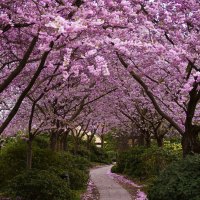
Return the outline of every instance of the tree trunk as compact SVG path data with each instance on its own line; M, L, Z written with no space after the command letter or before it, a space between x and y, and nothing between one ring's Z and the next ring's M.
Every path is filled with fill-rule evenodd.
M87 149L90 150L91 145L91 141L92 141L90 136L87 136Z
M144 145L148 148L151 147L151 140L149 136L146 136L145 139L146 144Z
M199 83L195 83L193 86L193 88L190 92L190 99L187 106L187 110L185 124L185 131L182 137L182 143L183 153L183 157L185 157L188 155L192 155L196 153L200 154L200 141L198 136L199 130L200 132L200 127L196 125L193 125L193 120L196 108L200 98L200 93L198 89L198 87Z
M74 142L74 153L76 156L78 151L79 145L79 139L75 139Z
M99 138L101 138L101 147L103 150L104 146L104 136L103 135Z
M144 146L145 144L144 139L144 135L142 134L140 134L138 138L138 145L140 146Z
M143 133L145 141L145 145L147 148L151 147L151 134L147 131L143 131Z
M90 149L91 148L91 144L93 140L96 133L96 132L95 130L92 134L91 132L91 135L86 135L87 137L87 148Z
M55 152L56 151L57 141L57 136L56 132L52 132L50 138L50 149Z
M60 137L57 133L56 142L56 150L58 153L61 149L61 142Z
M67 143L69 141L67 141L69 133L69 131L68 131L63 134L62 143L62 147L63 151L67 151L68 146Z
M32 167L32 139L29 139L27 145L27 169L31 169Z
M195 131L193 127L192 129L185 132L182 138L182 143L183 153L183 157L187 157L185 156L190 155L196 154L194 153L200 154L200 141L198 135L198 131Z
M87 149L90 150L91 148L91 143L89 142L87 142Z
M156 139L158 147L163 147L163 141L164 137L163 136L160 136L156 137Z

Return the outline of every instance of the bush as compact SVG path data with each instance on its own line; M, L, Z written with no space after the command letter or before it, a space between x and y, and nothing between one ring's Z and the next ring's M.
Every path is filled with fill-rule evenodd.
M103 149L99 148L94 145L92 145L91 148L91 156L90 158L92 162L96 162L101 163L110 164L111 162L111 160L108 155Z
M39 135L41 136L37 136L34 140L34 144L40 148L47 149L49 146L49 137L46 135Z
M88 174L87 174L83 171L82 170L74 169L74 170L69 172L70 186L71 189L78 190L86 188L87 183L89 176L88 178Z
M1 150L0 159L0 186L2 187L7 184L6 183L8 179L9 180L21 173L26 169L26 157L27 153L26 152L27 146L26 142L19 140L14 143L10 143L6 145L6 147ZM57 158L57 154L48 149L40 149L38 146L34 145L33 148L33 168L40 169L46 169L54 164L56 164L55 162Z
M7 180L9 180L13 178L15 176L21 173L25 169L26 165L26 143L22 142L23 141L19 141L14 143L8 143L0 152L0 188L1 188L5 185L6 185Z
M44 170L53 165L55 165L58 158L58 157L57 153L53 152L49 149L41 149L37 147L34 147L33 149L33 153L32 168L41 169L41 170L44 169ZM26 149L25 152L26 154Z
M127 161L128 163L129 157L130 152L122 152L120 153L119 154L117 158L117 163L115 169L116 173L123 173L125 169L126 165Z
M75 153L73 152L77 152L75 154L82 157L89 159L90 155L90 151L82 144L80 144L78 149L75 150L74 146L72 146L70 151L73 155Z
M112 174L113 173L117 173L118 171L117 166L115 164L111 169Z
M87 159L83 157L75 156L73 162L74 160L74 162L73 166L78 169L81 170L88 171L89 167L90 167L90 163L88 159L87 161Z
M164 148L159 148L156 146L152 146L151 148L139 147L135 147L130 150L126 152L123 152L119 154L117 160L117 164L115 168L115 171L119 173L123 173L133 178L147 179L151 179L154 177L158 176L160 171L166 168L171 162L175 160L179 160L181 157L181 149L179 144L174 144L166 143Z
M23 200L74 200L75 198L74 194L73 193L69 188L66 182L59 177L54 174L44 170L40 171L36 170L29 170L17 176L11 180L9 186L8 190L8 194L15 198L19 197Z
M41 138L38 146L38 141L35 141L33 147L33 163L32 167L33 169L49 171L50 175L53 172L59 176L63 173L71 173L71 186L74 188L80 188L85 186L86 178L88 173L88 169L90 165L89 161L86 158L78 156L73 156L72 154L64 152L56 153L58 152L52 152L49 148L44 148L46 142L40 142ZM16 176L23 173L26 169L26 154L27 144L23 141L19 140L8 144L0 151L0 192L5 190L3 189L8 185L7 181L12 179ZM74 183L75 179L76 174L80 183Z
M47 149L44 149L37 151L37 148L35 151L35 155L33 161L33 167L37 169L45 169L49 171L51 173L52 171L58 175L64 174L68 174L69 176L70 188L75 190L84 189L86 184L88 180L88 171L90 164L88 160L82 157L78 156L74 156L69 153L65 152L55 153Z
M115 151L107 151L108 157L112 162L116 162L116 157L117 155Z
M198 156L190 156L183 160L181 160L170 165L167 169L163 171L159 177L157 179L154 184L151 188L148 195L150 200L199 200L200 198L200 155L196 155Z

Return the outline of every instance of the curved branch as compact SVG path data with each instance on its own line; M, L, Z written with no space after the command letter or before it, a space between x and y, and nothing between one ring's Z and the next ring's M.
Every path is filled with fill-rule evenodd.
M148 87L142 79L133 71L130 72L130 73L133 78L141 85L144 90L146 94L149 98L154 106L154 107L158 113L170 123L182 136L184 133L184 132L180 126L168 115L161 109L156 100L153 94L149 89ZM128 65L124 60L118 53L118 52L116 53L122 65L127 69L128 67Z
M32 41L30 45L29 46L29 47L24 55L23 59L21 61L15 70L11 72L9 76L4 80L2 84L0 84L0 93L2 93L8 86L13 80L15 78L19 75L26 65L31 54L35 46L38 39L38 38L39 37L35 36Z
M9 124L14 117L18 111L24 99L35 83L40 74L44 68L45 63L48 56L54 44L55 43L51 42L50 47L51 49L48 51L44 52L43 56L42 57L41 61L33 77L26 88L24 90L19 97L15 105L12 109L5 121L4 121L0 127L0 134L2 133Z

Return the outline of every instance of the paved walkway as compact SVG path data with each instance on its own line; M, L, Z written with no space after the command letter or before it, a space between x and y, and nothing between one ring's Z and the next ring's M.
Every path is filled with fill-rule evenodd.
M93 181L97 188L100 194L100 200L131 200L131 197L129 193L117 183L107 175L107 173L110 169L113 166L106 166L95 169L92 169L90 173L91 179Z

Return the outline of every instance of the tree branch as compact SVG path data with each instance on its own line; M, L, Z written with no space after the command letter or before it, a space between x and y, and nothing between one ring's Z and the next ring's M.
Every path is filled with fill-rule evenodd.
M32 52L35 46L38 39L37 35L36 37L34 37L30 45L29 46L29 47L24 55L23 59L22 59L17 68L13 71L11 73L3 82L0 86L0 93L2 93L8 86L13 80L16 76L17 77L24 68L25 67Z
M144 90L146 94L149 98L154 106L158 113L170 123L171 123L171 124L182 136L184 133L181 127L168 115L161 109L156 100L154 97L153 93L150 91L148 87L142 79L133 71L130 72L130 73L133 78L141 85ZM128 67L128 65L124 60L118 53L118 52L116 53L122 65L127 69Z

